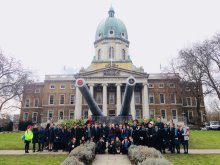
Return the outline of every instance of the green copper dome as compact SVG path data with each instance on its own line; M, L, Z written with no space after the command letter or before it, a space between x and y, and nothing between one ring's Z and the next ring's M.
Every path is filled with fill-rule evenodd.
M109 16L105 19L100 22L98 26L96 31L95 42L102 40L102 39L115 38L121 39L125 41L128 41L128 36L126 27L123 22L119 19L115 17L114 16L115 13L113 8L111 7L108 12Z

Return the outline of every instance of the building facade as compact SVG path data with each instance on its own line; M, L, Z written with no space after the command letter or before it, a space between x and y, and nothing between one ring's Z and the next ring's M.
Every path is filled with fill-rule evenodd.
M25 121L30 120L37 123L44 123L52 120L55 122L62 121L66 119L72 119L87 118L91 113L85 100L78 89L75 85L75 80L78 78L83 78L87 83L91 93L104 115L111 116L119 115L127 78L131 76L135 77L136 83L130 106L130 113L133 118L144 118L142 117L152 118L160 116L166 121L172 119L176 122L186 117L188 121L192 121L197 117L196 106L196 100L188 89L180 80L178 75L166 73L161 73L151 74L144 72L144 68L134 66L129 55L129 44L128 35L126 27L122 21L116 17L113 8L110 8L108 12L108 17L100 22L96 30L94 46L95 48L95 55L91 64L86 68L82 68L77 74L67 75L46 75L44 82L27 85L24 90L21 111L21 120ZM201 117L203 120L203 115L205 112L204 101L201 102Z

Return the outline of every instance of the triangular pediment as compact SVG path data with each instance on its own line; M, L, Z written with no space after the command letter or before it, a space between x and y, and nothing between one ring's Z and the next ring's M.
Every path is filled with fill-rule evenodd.
M89 71L83 71L75 75L76 78L79 77L77 78L82 77L80 78L87 77L101 77L99 78L106 77L122 77L126 78L130 76L137 77L148 77L148 74L145 72L141 72L130 70L129 70L114 66L108 66L105 68Z

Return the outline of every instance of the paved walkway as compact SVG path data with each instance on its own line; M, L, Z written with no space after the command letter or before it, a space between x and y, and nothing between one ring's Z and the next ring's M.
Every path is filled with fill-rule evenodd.
M96 157L93 163L93 165L131 165L131 164L130 160L129 160L127 155L114 155L104 154L102 155L96 155Z

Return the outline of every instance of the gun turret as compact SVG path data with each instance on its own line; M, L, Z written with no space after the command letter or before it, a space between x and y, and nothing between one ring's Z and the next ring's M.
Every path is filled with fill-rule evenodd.
M88 87L87 86L84 79L80 78L79 77L76 81L76 85L79 89L81 93L85 99L91 111L93 116L103 116L103 114L101 110L98 106L91 94Z
M130 76L127 80L126 82L126 86L123 99L120 113L120 116L129 116L130 106L131 101L134 89L136 83L136 79L134 77Z

